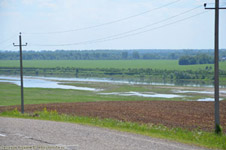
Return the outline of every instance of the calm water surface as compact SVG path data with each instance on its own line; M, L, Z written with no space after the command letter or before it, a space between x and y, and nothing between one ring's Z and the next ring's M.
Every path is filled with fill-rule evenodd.
M24 87L33 88L49 88L66 89L82 90L87 91L101 91L102 89L91 88L87 87L79 87L67 85L63 85L59 84L61 82L52 80L42 77L43 78L29 77L24 77ZM12 77L0 76L0 82L7 82L15 84L19 86L21 85L19 77Z

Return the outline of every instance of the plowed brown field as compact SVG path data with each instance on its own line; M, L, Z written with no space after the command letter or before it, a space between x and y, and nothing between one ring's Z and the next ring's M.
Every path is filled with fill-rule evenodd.
M183 128L192 129L198 128L209 131L214 129L214 102L193 102L189 101L185 102L179 101L119 101L115 102L87 102L67 103L47 104L25 105L25 112L32 112L38 110L43 110L43 108L47 108L47 110L56 110L60 113L68 114L73 115L94 117L118 119L118 120L143 123L161 124L165 125L169 127L179 127ZM221 125L226 133L226 101L222 101L220 104ZM20 106L5 106L0 108L0 112L18 107L19 110Z

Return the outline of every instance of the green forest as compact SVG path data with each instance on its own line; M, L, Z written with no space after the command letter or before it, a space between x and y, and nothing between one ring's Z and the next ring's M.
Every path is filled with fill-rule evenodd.
M210 55L204 54L199 54L195 56L188 56L190 55L185 56L181 56L179 59L179 65L188 65L203 64L214 64L214 57Z
M47 50L39 51L24 51L23 54L23 59L26 60L133 60L142 59L146 60L155 59L160 59L177 60L182 57L186 56L200 56L203 54L211 56L213 56L214 52L214 51L209 49L203 50L168 50L164 49L160 50L149 49L151 50L145 49L137 49L135 50L67 50L45 51ZM11 51L0 51L0 60L19 60L19 52ZM221 49L223 50L220 50L220 58L222 58L226 57L226 50Z

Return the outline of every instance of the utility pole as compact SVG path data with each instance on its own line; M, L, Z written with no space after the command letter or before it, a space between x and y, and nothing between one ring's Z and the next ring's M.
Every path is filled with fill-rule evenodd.
M215 50L214 63L214 88L215 106L215 132L218 133L219 131L218 132L220 125L220 117L219 108L220 110L219 103L219 9L226 9L226 8L219 8L219 0L215 0L215 8L206 8L206 2L204 5L205 9L215 9L215 35L214 46Z
M21 84L21 112L23 115L24 111L24 99L23 84L23 66L22 59L23 61L22 54L22 46L27 46L27 42L25 45L22 45L22 41L21 32L19 34L19 45L16 45L13 43L14 46L19 46L20 52L20 70Z

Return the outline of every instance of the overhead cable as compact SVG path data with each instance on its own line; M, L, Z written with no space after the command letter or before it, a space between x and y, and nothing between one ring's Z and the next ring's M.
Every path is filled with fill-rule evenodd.
M13 44L11 43L1 48L0 46L0 50L4 50L8 48L13 46Z
M7 42L10 40L15 38L17 34L14 34L8 38L4 40L0 41L0 44Z
M159 29L175 24L179 22L185 21L190 19L201 15L207 13L206 11L199 13L185 18L178 20L174 22L170 23L157 27L146 30L139 32L131 34L126 35L124 36L113 38L100 41L95 41L98 42L103 42L115 40L124 38L137 35L152 31Z
M198 7L193 8L178 14L168 18L161 20L157 22L155 22L151 24L146 25L142 27L131 30L117 34L109 36L107 36L105 37L92 40L85 41L73 43L57 44L34 44L32 45L41 46L64 46L77 45L89 43L93 43L103 41L105 41L113 38L114 40L116 36L117 37L125 36L129 35L127 34L132 35L128 33L133 33L133 32L141 30L155 25L169 20L185 14L190 12L201 7L202 6L198 6ZM165 25L167 25L176 23L180 21L176 21L168 24ZM185 18L185 19L189 18L187 19L194 17L198 15L196 15L193 16ZM134 33L136 34L139 33L143 33L143 31L139 32ZM162 27L162 26L158 26L160 27L155 27L157 28ZM152 27L151 31L153 29ZM197 14L199 15L201 14ZM184 20L183 18L182 20ZM164 24L163 27L164 26L165 26Z
M133 18L146 14L159 9L169 6L178 2L182 0L177 0L172 2L171 3L165 4L159 7L149 10L143 12L130 16L122 18L108 22L103 23L101 24L90 26L80 28L69 30L60 31L46 32L39 32L29 33L23 32L23 34L57 34L71 32L79 31L84 30L95 28L108 25L120 22L131 19L132 18Z

